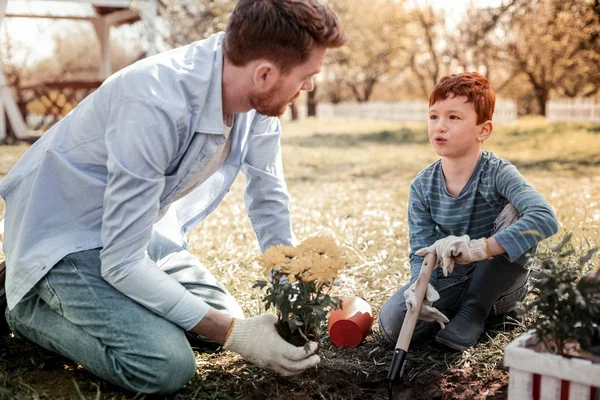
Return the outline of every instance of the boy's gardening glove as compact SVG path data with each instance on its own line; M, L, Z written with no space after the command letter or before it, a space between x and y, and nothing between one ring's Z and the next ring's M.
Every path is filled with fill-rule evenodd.
M302 347L297 347L285 341L277 332L275 325L278 319L276 315L268 313L245 319L234 319L232 326L223 347L238 353L248 361L260 367L274 371L286 376L299 374L306 369L317 365L320 361L320 357L315 353L319 345L315 342L310 342L308 352Z
M432 303L440 299L440 295L430 283L429 283L423 305L420 311L418 319L430 322L438 322L443 330L445 323L449 322L448 318L436 308L432 306ZM414 290L416 285L416 281L403 293L407 307L414 311L418 306L418 301Z
M487 246L487 238L483 238L472 240L467 234L459 237L455 236L449 236L439 240L429 247L423 248L415 252L416 255L421 256L431 253L437 254L437 265L442 267L444 276L446 276L453 271L455 263L466 264L490 258L492 258Z

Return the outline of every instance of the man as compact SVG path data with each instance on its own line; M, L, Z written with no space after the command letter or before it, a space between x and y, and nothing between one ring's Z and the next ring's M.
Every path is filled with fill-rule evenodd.
M195 373L195 358L186 338L186 331L203 336L241 354L248 361L286 375L296 374L320 362L313 342L309 352L284 342L275 331L276 316L267 314L245 319L237 303L205 268L184 249L184 234L216 208L240 170L246 175L245 197L247 210L262 250L276 244L293 244L288 195L282 172L279 117L302 90L313 90L313 77L320 71L326 49L343 45L348 40L334 13L317 0L240 0L231 16L225 33L143 60L114 75L33 145L0 184L0 195L6 200L5 239L8 308L7 319L13 332L77 362L96 375L129 390L144 393L171 393L182 387Z

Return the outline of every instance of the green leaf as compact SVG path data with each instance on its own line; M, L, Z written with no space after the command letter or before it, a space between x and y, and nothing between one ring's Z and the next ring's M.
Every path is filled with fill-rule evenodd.
M267 281L265 280L257 280L252 286L252 288L258 288L262 289L267 286Z
M589 261L593 258L593 257L600 249L599 247L594 247L596 248L593 248L589 251L584 256L580 257L580 266L584 266Z

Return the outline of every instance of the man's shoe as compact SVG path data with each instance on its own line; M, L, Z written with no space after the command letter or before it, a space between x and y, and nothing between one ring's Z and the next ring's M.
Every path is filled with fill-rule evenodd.
M6 336L10 333L10 329L5 318L5 313L7 306L7 302L5 286L6 276L6 266L4 261L0 265L0 337Z

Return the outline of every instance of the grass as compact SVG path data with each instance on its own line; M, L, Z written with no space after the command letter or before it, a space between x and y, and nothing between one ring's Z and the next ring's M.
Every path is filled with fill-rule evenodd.
M332 234L346 251L349 264L334 289L337 295L353 294L365 298L376 311L409 277L408 262L407 199L409 186L416 173L437 158L427 143L426 125L383 121L349 120L308 120L284 123L283 156L291 202L294 231L300 240L322 232ZM600 131L596 125L549 123L539 118L527 118L510 125L498 126L485 147L514 162L531 184L543 193L556 210L563 231L571 231L582 244L600 245ZM368 399L387 396L384 382L391 356L391 348L385 345L375 329L364 344L354 349L338 349L323 335L322 361L319 369L295 378L283 378L244 363L241 358L231 353L197 353L198 371L196 377L173 399L289 399ZM514 331L492 331L489 337L464 353L450 353L428 345L413 349L396 398L506 398L507 373L502 366L502 350L507 343L527 328L518 324ZM263 277L256 259L260 252L244 209L242 192L244 181L240 176L220 207L189 234L190 249L224 284L239 301L247 315L261 314L260 292L251 288L252 282ZM135 397L95 378L73 363L14 338L3 338L0 350L0 398L66 398L131 399ZM4 176L28 146L0 146L0 177ZM0 216L5 207L0 201Z

